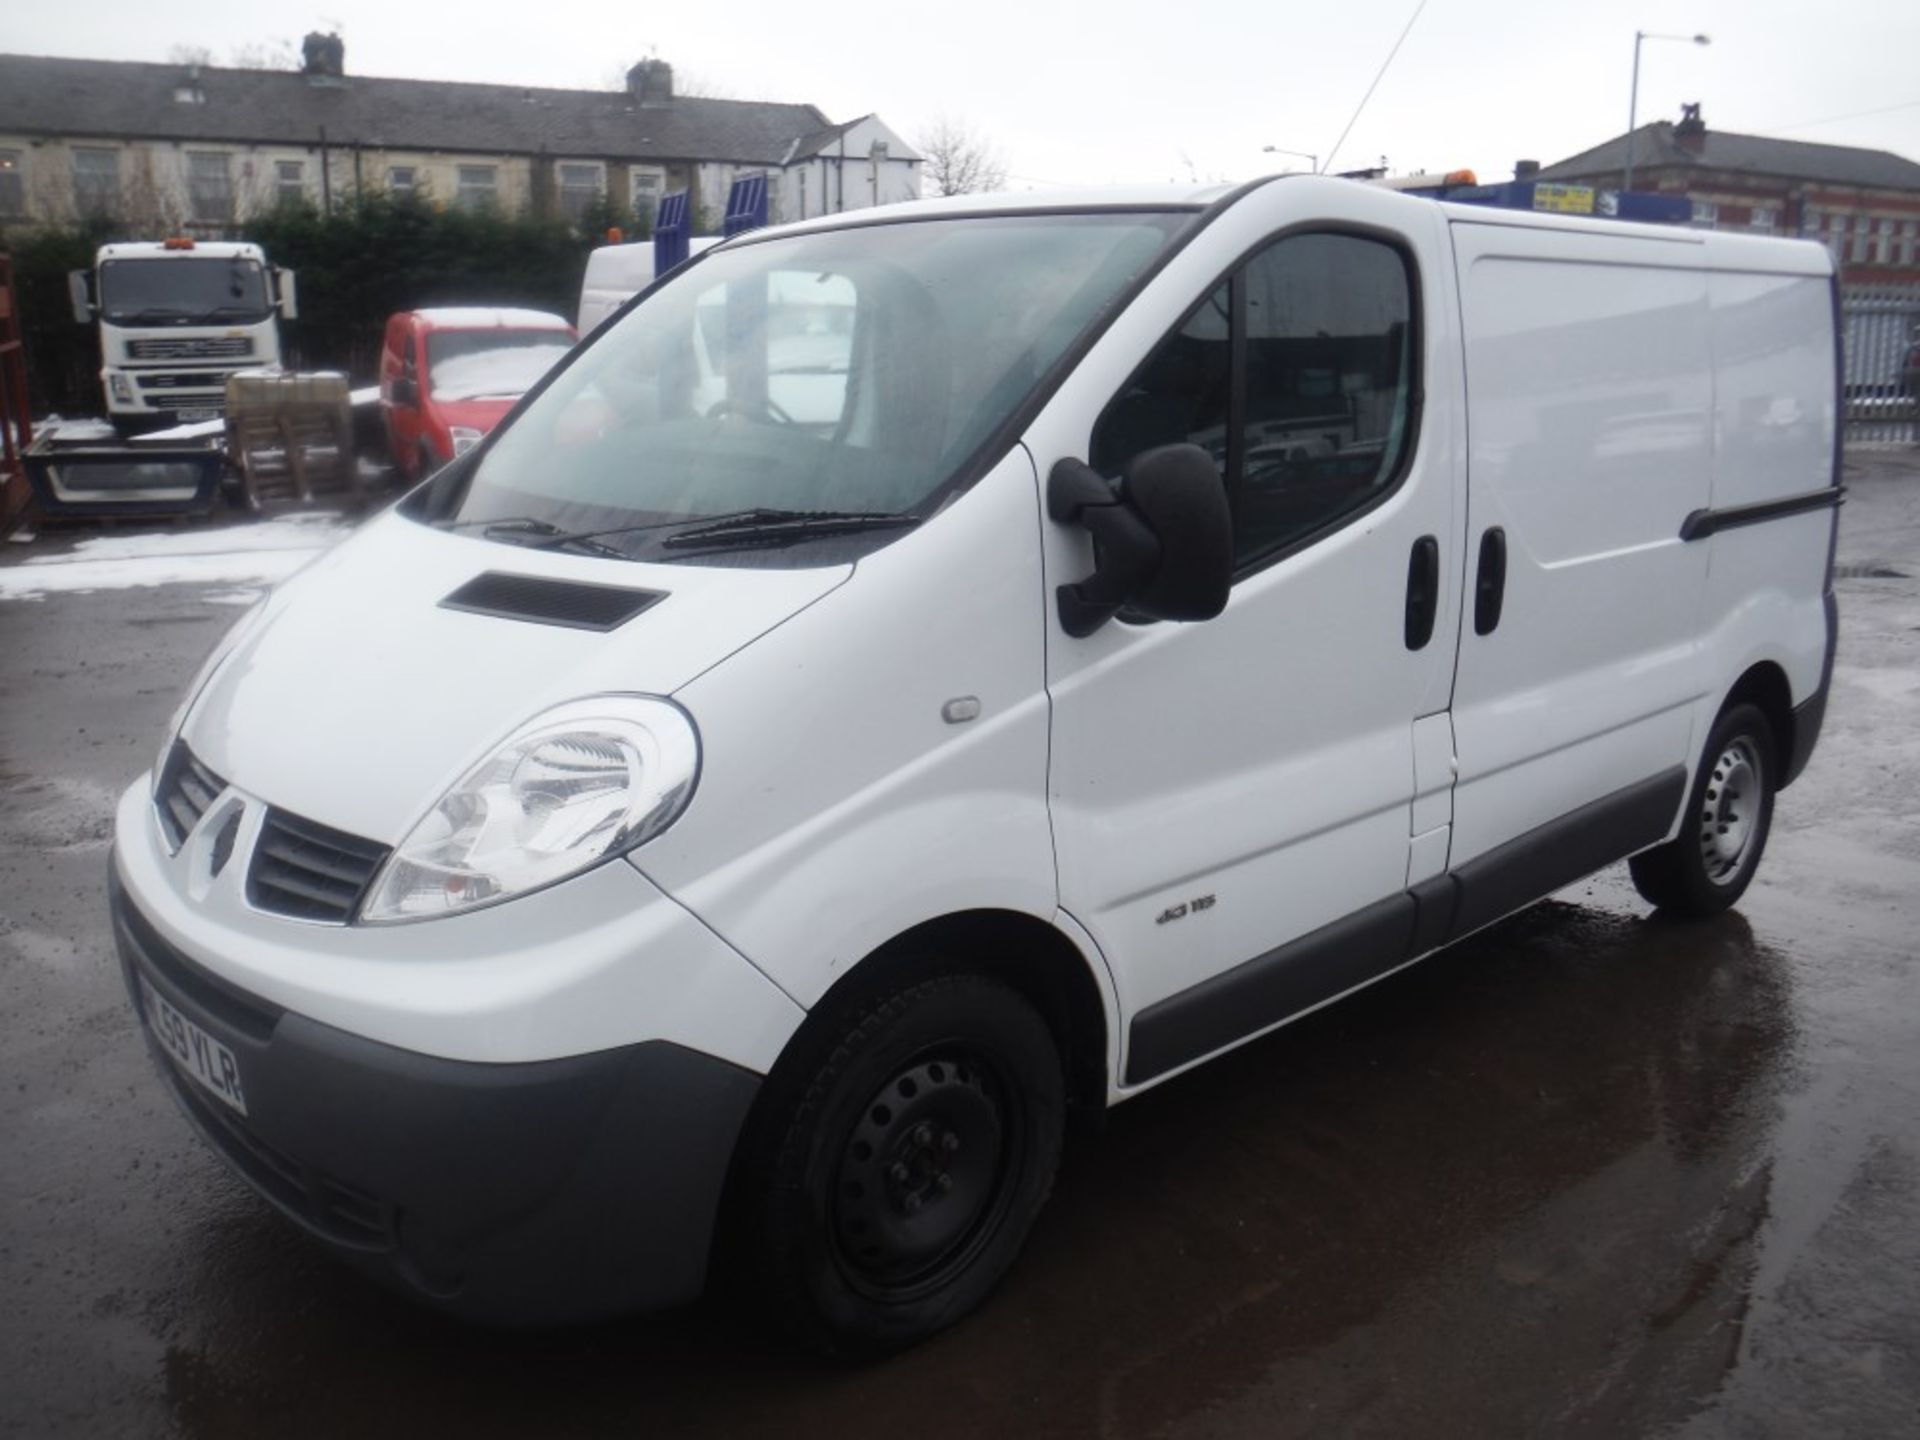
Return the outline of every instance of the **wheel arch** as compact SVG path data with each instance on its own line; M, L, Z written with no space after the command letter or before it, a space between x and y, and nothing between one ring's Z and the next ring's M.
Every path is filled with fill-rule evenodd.
M1788 782L1788 759L1794 752L1794 730L1796 722L1790 685L1784 669L1775 661L1765 660L1750 665L1733 684L1715 714L1720 715L1740 703L1752 703L1765 716L1773 733L1777 774L1775 789L1784 789Z

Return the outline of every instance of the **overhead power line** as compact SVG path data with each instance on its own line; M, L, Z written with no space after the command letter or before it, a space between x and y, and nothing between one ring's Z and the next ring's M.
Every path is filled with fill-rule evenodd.
M1419 0L1411 16L1389 52L1361 100L1353 115L1328 153L1325 163L1320 167L1320 173L1331 172L1334 158L1357 121L1417 20L1426 7L1428 0Z

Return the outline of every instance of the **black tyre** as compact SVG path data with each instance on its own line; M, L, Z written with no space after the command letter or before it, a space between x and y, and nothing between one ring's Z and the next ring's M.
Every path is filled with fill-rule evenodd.
M1019 993L985 976L958 974L930 979L853 1008L842 1020L825 1024L769 1083L757 1157L749 1156L742 1178L741 1221L747 1231L748 1265L733 1276L735 1291L808 1345L849 1359L904 1349L954 1323L983 1300L1011 1266L1052 1186L1062 1143L1066 1096L1059 1052L1044 1020Z
M1755 874L1769 835L1778 770L1774 734L1762 710L1743 702L1724 711L1710 732L1689 798L1680 832L1673 840L1632 858L1629 869L1639 894L1663 911L1682 917L1707 917L1722 912L1737 902Z

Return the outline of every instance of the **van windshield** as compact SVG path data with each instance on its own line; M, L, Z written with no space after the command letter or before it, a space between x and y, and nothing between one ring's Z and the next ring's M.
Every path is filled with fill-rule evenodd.
M938 506L950 485L1062 354L1157 256L1188 217L1184 214L1092 212L1066 215L985 216L864 226L779 238L714 252L667 283L597 337L491 444L454 494L427 502L438 521L518 544L564 543L561 537L595 531L594 546L634 558L699 560L731 550L756 552L755 564L822 564L872 547Z

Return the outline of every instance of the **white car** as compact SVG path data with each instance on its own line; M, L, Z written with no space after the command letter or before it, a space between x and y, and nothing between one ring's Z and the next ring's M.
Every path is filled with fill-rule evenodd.
M432 1305L472 1317L555 1320L682 1302L724 1271L807 1338L845 1354L897 1349L965 1314L1010 1267L1052 1183L1068 1113L1112 1105L1368 984L1617 859L1662 909L1708 915L1737 901L1765 849L1773 796L1803 768L1820 729L1836 635L1830 564L1839 491L1831 260L1820 245L1451 205L1300 175L1243 186L930 202L758 231L708 251L567 357L502 428L275 592L216 650L118 815L112 903L129 983L174 1094L211 1142L270 1200L355 1263Z

